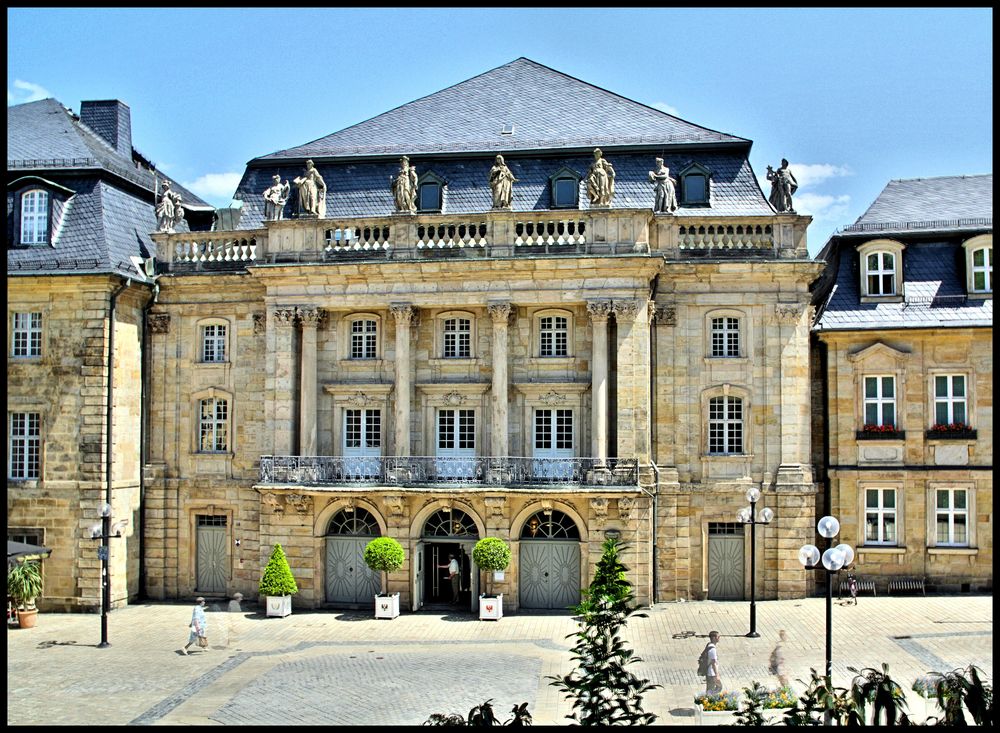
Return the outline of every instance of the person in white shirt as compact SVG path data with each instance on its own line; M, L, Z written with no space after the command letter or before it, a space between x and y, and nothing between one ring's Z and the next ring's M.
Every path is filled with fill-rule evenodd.
M720 636L719 631L711 631L709 634L708 656L709 664L708 673L706 677L706 693L712 693L721 692L722 689L721 676L718 659L717 646Z
M449 562L446 564L438 565L439 568L447 568L453 596L451 603L458 604L460 599L460 588L461 576L459 564L454 554L450 552L449 557Z

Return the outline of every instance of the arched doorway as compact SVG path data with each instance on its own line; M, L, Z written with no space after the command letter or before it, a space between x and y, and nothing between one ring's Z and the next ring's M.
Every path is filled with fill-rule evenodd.
M475 543L480 537L474 520L463 511L453 508L443 508L430 516L423 525L417 552L419 558L416 581L417 607L432 609L454 608L451 587L448 577L449 556L454 555L459 564L461 579L461 590L457 607L463 609L471 609L478 594L478 573L474 571L471 554Z
M565 609L580 602L580 531L573 519L565 513L555 510L542 510L529 517L522 527L520 538L519 563L519 607L527 609Z
M328 604L351 605L371 604L375 594L381 591L379 574L370 570L364 562L363 554L365 547L371 539L381 535L377 521L371 513L361 507L348 507L335 514L329 522L326 534L325 599Z

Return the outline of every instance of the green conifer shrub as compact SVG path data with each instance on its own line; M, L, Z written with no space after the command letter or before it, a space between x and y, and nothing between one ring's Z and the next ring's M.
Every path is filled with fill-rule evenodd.
M285 555L281 545L275 544L259 584L259 594L266 596L283 596L296 594L298 589Z

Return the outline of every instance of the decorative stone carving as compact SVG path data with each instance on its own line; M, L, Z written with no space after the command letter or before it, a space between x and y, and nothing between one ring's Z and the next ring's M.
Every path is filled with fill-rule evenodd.
M264 505L270 508L271 511L276 514L282 514L284 511L284 507L277 495L270 493L261 494L261 500Z
M296 308L297 314L302 326L317 327L322 323L327 313L323 309L309 308Z
M662 158L655 158L656 170L649 172L649 181L654 184L654 199L653 212L658 213L672 213L678 208L675 184L669 173L669 168L665 166Z
M402 517L404 513L405 503L404 497L399 495L388 495L383 497L383 503L385 506L389 515L396 517Z
M783 322L788 323L794 323L800 318L803 312L803 306L796 303L778 303L775 307L775 312L778 319Z
M489 184L492 192L493 200L492 208L496 210L510 210L512 201L512 184L517 181L505 163L502 155L496 155L495 164L492 168L489 175Z
M612 302L609 300L601 300L599 301L588 301L586 306L592 322L606 322L611 314L612 308Z
M510 317L513 310L511 303L491 303L486 307L493 322L498 324L506 322L509 322Z
M566 401L566 396L558 393L553 390L540 397L539 400L542 404L551 405L560 404Z
M466 396L454 391L444 395L443 399L446 404L454 406L464 404L466 400Z
M410 166L408 157L404 156L400 160L400 169L398 174L389 180L394 199L396 213L403 213L412 214L416 213L417 179L416 168Z
M299 218L325 218L326 198L326 186L325 182L311 160L306 160L306 169L303 175L294 179L294 183L298 186Z
M286 497L286 503L293 508L300 514L307 514L311 509L312 499L309 495L293 494L288 494Z
M596 497L590 499L590 506L591 510L594 515L596 523L602 524L606 521L608 512L608 498L604 497Z
M609 207L614 195L615 172L610 162L603 158L602 150L595 148L594 153L594 161L590 166L587 178L587 191L591 206L598 207Z
M297 314L297 309L294 307L280 307L275 309L274 314L275 322L281 326L292 326L295 322Z
M390 305L390 310L396 321L397 325L405 325L413 323L416 319L417 311L413 306L408 304L402 305Z
M354 406L363 407L376 403L377 401L366 393L359 390L353 394L345 397L344 400L347 404Z
M657 325L670 326L676 326L676 308L673 304L654 306L654 317Z
M495 497L492 496L483 498L488 514L492 517L496 519L503 517L505 508L506 498L501 496Z
M262 313L255 313L252 315L253 321L253 333L258 335L266 332L266 314Z
M275 221L282 220L284 207L290 195L290 184L286 181L282 182L280 175L274 175L272 178L272 185L263 191L264 207L264 219L268 221Z
M161 185L160 196L155 208L158 231L165 233L173 233L184 217L184 212L181 203L182 198L179 194L171 190L170 182L165 180Z
M619 497L617 500L619 516L623 519L630 519L635 506L635 497Z
M639 309L639 305L638 301L632 300L619 301L615 300L612 305L612 309L619 323L634 321Z
M165 334L169 332L169 327L171 318L169 314L161 313L156 314L150 314L148 317L148 323L151 333L158 334Z
M788 167L788 160L782 158L780 168L776 171L768 164L766 177L772 184L769 201L777 213L794 213L792 198L798 187L796 179Z

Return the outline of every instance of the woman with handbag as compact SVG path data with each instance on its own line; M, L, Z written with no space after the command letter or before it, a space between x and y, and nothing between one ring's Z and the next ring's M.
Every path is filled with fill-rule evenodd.
M185 655L189 655L188 648L197 641L199 648L208 648L207 631L207 624L205 612L205 606L206 602L203 597L197 597L192 613L188 643L183 647L182 651Z

